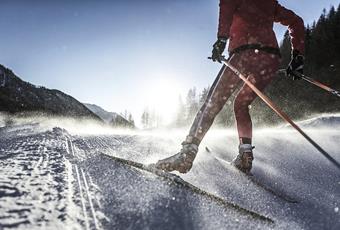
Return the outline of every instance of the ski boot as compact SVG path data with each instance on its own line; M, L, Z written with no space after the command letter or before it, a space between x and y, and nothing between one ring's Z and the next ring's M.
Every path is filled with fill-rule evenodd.
M249 175L251 175L250 170L251 172L252 167L252 163L253 159L254 159L252 150L255 148L250 144L240 144L239 147L239 153L237 157L232 161L232 165L233 165L238 169L243 172Z
M158 161L155 165L156 168L164 170L170 172L175 170L180 172L181 173L186 173L192 168L193 162L197 154L198 150L198 144L193 143L191 140L191 142L187 141L193 138L188 137L187 140L182 143L182 148L179 153L176 154L170 157Z

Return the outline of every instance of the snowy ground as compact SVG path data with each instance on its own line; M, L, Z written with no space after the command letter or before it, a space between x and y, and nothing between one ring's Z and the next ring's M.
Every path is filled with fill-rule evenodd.
M275 224L271 225L233 209L226 209L204 197L193 193L185 189L170 185L151 174L134 169L103 157L100 153L117 156L144 163L150 163L177 152L181 141L186 136L186 131L132 132L112 130L96 124L68 120L38 119L30 120L22 119L17 120L10 126L4 126L0 120L0 229L57 229L61 228L74 229L272 229L340 229L340 172L293 130L285 128L274 128L256 131L254 142L256 146L253 172L259 180L278 191L295 198L300 203L292 204L274 196L240 175L231 171L214 158L213 154L229 161L235 156L237 145L236 132L226 130L215 130L210 132L202 144L199 154L192 170L182 178L203 189L244 207L268 216L274 220ZM311 136L336 159L340 161L339 143L340 131L333 128L340 126L339 115L321 117L300 123ZM205 146L209 147L213 153L206 153Z

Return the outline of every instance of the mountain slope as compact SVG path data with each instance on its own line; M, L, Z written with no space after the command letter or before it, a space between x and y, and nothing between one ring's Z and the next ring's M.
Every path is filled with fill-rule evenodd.
M53 90L43 87L39 87L22 80L18 77L9 69L1 65L0 66L0 111L3 111L11 113L26 112L42 112L48 114L67 116L93 118L99 120L99 117L89 110L81 103L72 97L58 90Z
M107 123L111 122L114 117L117 116L119 115L113 112L109 112L105 110L99 106L95 105L96 104L83 103L86 107L102 119Z
M108 124L115 126L127 127L134 128L134 125L120 115L116 113L112 112L109 112L105 110L99 106L94 104L84 103L83 103L87 108L97 115Z

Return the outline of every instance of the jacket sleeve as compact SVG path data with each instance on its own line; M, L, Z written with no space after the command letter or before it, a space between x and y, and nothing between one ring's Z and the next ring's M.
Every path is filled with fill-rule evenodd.
M285 8L278 3L277 2L275 17L275 22L279 22L283 25L288 26L289 33L291 38L292 49L298 50L301 54L303 54L305 49L304 40L305 42L305 33L304 22L302 18L298 16L292 11Z
M234 13L237 7L238 1L239 0L220 0L220 5L219 3L220 9L219 15L218 36L218 37L229 38L229 33L233 18Z

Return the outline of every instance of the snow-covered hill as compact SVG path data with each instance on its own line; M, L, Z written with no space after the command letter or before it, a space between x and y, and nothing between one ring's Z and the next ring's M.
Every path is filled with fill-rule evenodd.
M99 106L95 105L96 104L83 103L86 107L96 114L101 118L107 123L110 123L114 117L115 117L119 114L113 112L109 112L105 110Z
M254 133L255 157L253 173L257 179L273 189L296 199L299 203L289 203L263 189L242 176L223 166L214 156L229 160L235 156L238 144L235 131L226 130L220 131L214 130L210 131L201 146L200 151L192 169L188 174L180 176L187 181L226 200L267 216L274 220L275 224L269 224L232 208L227 209L203 196L195 194L183 188L174 186L152 175L107 159L102 154L112 155L148 164L178 151L180 143L186 134L184 130L157 132L120 131L104 127L99 124L83 123L79 124L75 121L59 121L57 128L55 122L43 119L35 122L21 120L5 127L0 123L0 228L23 229L57 229L62 227L70 229L335 229L340 229L340 172L298 134L290 129L273 129L258 130ZM319 131L317 126L322 125L324 117L314 118L320 121L312 125L306 132L332 155L336 160L340 161L339 146L340 132L332 129ZM205 145L211 149L211 153L205 152Z
M310 119L299 122L298 124L306 128L318 128L339 129L340 127L340 114L324 114L326 115L317 116Z
M105 110L99 106L94 104L84 103L83 103L87 108L97 115L102 119L108 124L110 124L114 126L118 126L129 127L134 128L134 125L132 124L120 115L116 113L112 112L109 112Z

